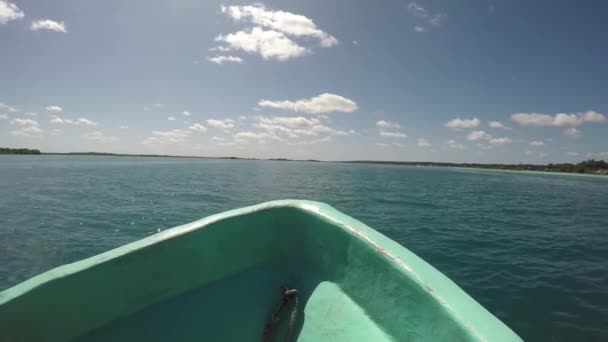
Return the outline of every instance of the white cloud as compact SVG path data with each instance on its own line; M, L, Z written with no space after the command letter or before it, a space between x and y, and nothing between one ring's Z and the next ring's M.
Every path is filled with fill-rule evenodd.
M0 103L0 110L11 112L18 112L18 109L14 107L1 102Z
M580 154L578 152L570 151L566 153L568 154L566 155L573 156L579 156Z
M258 119L262 122L282 125L292 129L301 129L310 128L321 124L321 121L315 118L310 119L302 117L274 117L270 118L260 117Z
M379 128L384 129L397 129L401 128L399 124L394 122L384 121L386 120L379 120L381 121L377 121L376 124Z
M565 130L564 133L566 135L574 138L578 138L582 136L582 132L579 130L573 127Z
M188 111L184 111L183 110L182 115L187 116L191 116L191 113Z
M92 126L96 126L99 124L98 123L85 118L79 118L75 120L62 118L56 115L51 115L50 120L51 124L66 124L75 125Z
M180 143L185 141L189 137L191 132L186 130L178 129L167 131L153 131L151 137L144 139L141 143L145 145L157 144Z
M56 32L60 32L67 33L67 32L64 21L59 22L47 19L43 19L41 20L37 20L33 21L30 27L30 30L34 31L43 30L47 30Z
M36 112L27 112L23 113L23 115L34 117L38 115Z
M384 143L382 143L378 142L377 144L376 142L376 146L384 148L389 146L388 144Z
M23 19L25 15L23 11L22 11L14 4L4 0L0 0L0 24L4 25L11 21Z
M485 140L489 140L493 137L482 130L479 131L474 131L468 134L467 139L467 140L472 141Z
M495 146L500 146L511 143L512 141L511 139L502 137L504 138L494 138L489 140L489 144Z
M216 141L225 141L225 138L221 137L214 136L209 140Z
M207 124L210 126L218 128L229 129L234 127L235 125L235 121L231 119L227 118L227 119L220 120L222 119L211 119L207 120Z
M202 125L199 123L194 123L194 124L188 127L188 129L196 132L203 133L207 131L207 128Z
M358 47L359 45L358 41L357 40L353 40L353 45Z
M110 143L114 142L118 140L118 138L114 136L108 136L99 131L96 131L92 132L86 133L82 136L87 139L103 143Z
M481 122L478 118L474 117L476 118L470 119L466 119L456 118L449 121L444 125L447 127L456 130L464 129L468 129L475 128L479 126Z
M420 26L415 26L414 29L416 32L422 33L420 32L424 32L427 30L424 27Z
M447 15L440 13L433 13L416 2L412 2L408 4L408 9L412 15L424 21L433 26L439 26L446 19ZM424 30L417 29L422 26L416 26L415 29L418 32L423 32Z
M0 113L0 119L7 119L10 117L6 114L4 114Z
M440 26L447 16L447 15L440 13L432 15L429 19L429 23L432 25L436 26Z
M312 114L318 114L334 112L352 112L358 109L357 105L354 101L339 95L327 93L322 94L308 99L301 99L294 101L286 100L282 101L260 100L258 106L289 110L297 112L302 112Z
M528 144L531 146L540 147L538 146L543 146L545 145L543 141L532 141Z
M588 111L586 112L581 112L568 114L566 113L558 113L553 116L545 114L533 113L517 113L512 115L511 119L515 122L523 126L555 126L559 127L568 126L578 126L584 123L602 123L606 121L606 115L592 111Z
M38 136L44 131L40 127L37 121L30 119L24 119L18 118L11 121L11 125L15 126L15 129L10 132L13 135L17 136L30 137Z
M492 121L488 124L490 128L503 129L508 130L512 129L509 127L504 125L502 122L498 121Z
M47 109L45 110L52 112L58 113L63 112L63 109L59 106L55 105L51 105L44 108Z
M338 42L336 38L318 28L313 21L305 16L284 11L275 11L268 9L262 4L255 4L247 6L221 6L221 12L227 14L236 21L246 21L267 28L278 31L291 36L298 37L310 37L318 39L322 47L330 47L336 45Z
M169 121L174 121L177 119L175 117L171 116L170 116L166 119Z
M348 136L356 134L356 131L352 130L347 131L341 130L334 130L331 134L335 136Z
M432 147L432 143L426 139L419 138L421 139L417 139L417 146L423 148L428 148Z
M426 18L429 16L429 12L423 7L415 2L411 2L408 6L408 10L415 16L421 18Z
M239 64L243 62L243 59L237 56L227 55L216 55L218 56L211 57L207 57L207 60L211 62L216 64L233 63Z
M459 143L455 140L449 140L448 143L448 147L452 149L463 149L465 148L463 144Z
M399 132L394 132L382 131L381 133L380 131L380 136L390 138L406 138L407 136L406 134Z
M118 128L122 130L127 130L129 127L126 125L122 125Z
M263 59L274 59L282 61L292 58L300 57L310 53L310 49L301 46L286 36L281 32L270 30L264 30L259 27L255 27L248 31L240 31L224 35L220 35L215 38L216 41L227 43L231 49L243 50L248 53L259 53Z
M234 138L240 140L245 140L249 139L254 140L262 140L268 137L269 136L265 133L256 133L248 131L244 132L239 132L234 135Z
M252 125L255 127L264 130L265 132L263 137L281 141L286 137L292 139L303 137L315 137L319 135L326 135L326 137L318 140L321 142L327 142L330 136L349 136L357 133L353 130L338 130L321 124L321 121L315 118L293 117L268 117L258 116L255 118L257 122ZM298 144L309 144L312 142L298 142Z

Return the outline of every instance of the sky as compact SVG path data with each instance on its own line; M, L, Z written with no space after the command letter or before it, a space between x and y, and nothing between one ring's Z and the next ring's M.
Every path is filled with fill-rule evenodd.
M184 0L76 1L0 0L0 146L37 148L44 152L92 151L122 153L336 160L369 160L530 163L575 162L591 158L608 159L608 1L521 0L307 1L226 2Z

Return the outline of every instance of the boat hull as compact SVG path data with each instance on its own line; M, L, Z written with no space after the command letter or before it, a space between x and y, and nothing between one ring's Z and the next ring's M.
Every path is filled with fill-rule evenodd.
M282 200L230 211L174 228L96 256L49 271L0 293L0 327L5 341L134 341L262 341L265 327L281 301L281 286L287 286L298 290L297 315L292 328L295 341L521 341L517 335L441 273L406 249L360 222L322 203L306 201ZM288 314L282 314L272 333L281 341L290 328Z

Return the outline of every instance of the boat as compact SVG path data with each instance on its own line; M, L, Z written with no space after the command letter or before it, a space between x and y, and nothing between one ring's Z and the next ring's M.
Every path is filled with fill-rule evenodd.
M299 200L279 200L229 211L173 228L98 255L50 270L0 293L0 333L3 341L288 341L522 341L513 331L437 270L405 248L377 231L323 203Z

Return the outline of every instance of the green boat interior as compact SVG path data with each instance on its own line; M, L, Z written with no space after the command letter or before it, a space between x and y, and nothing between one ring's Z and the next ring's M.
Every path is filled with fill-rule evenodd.
M57 268L0 293L0 329L8 341L281 341L290 339L300 341L521 341L517 335L441 273L406 249L360 222L318 202L283 200L230 211L177 227L85 260ZM286 289L296 290L286 296Z

